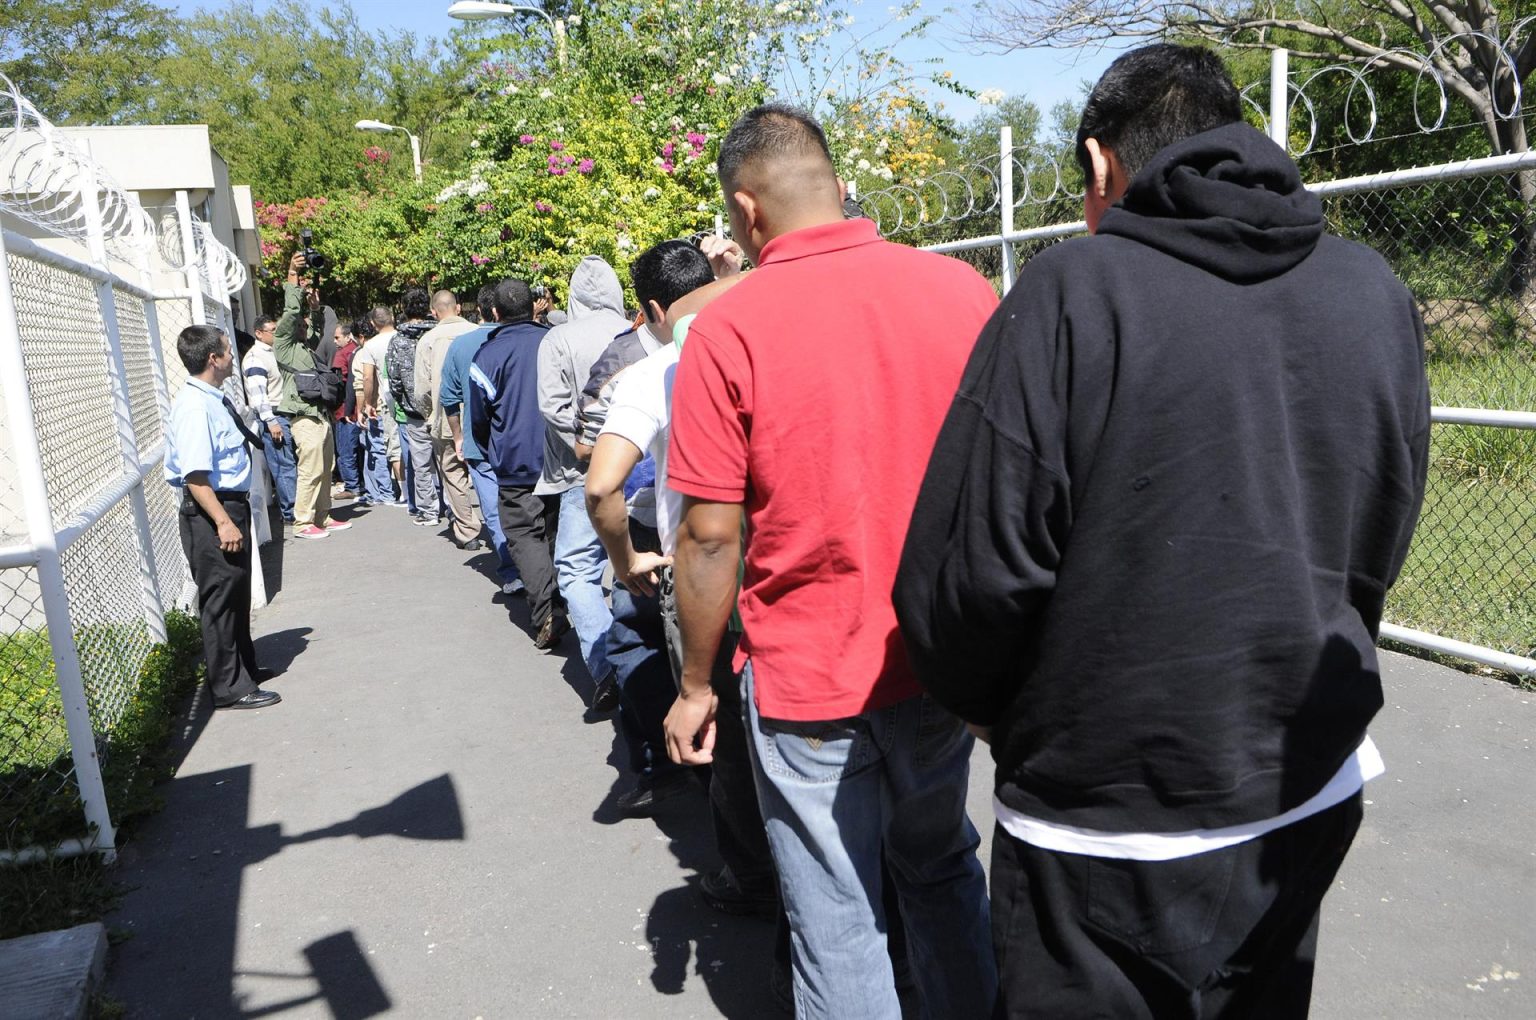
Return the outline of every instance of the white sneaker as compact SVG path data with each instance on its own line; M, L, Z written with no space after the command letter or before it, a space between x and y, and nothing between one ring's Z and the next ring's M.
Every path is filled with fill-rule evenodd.
M502 593L509 596L521 594L526 592L526 587L520 579L516 579L505 583L501 586Z

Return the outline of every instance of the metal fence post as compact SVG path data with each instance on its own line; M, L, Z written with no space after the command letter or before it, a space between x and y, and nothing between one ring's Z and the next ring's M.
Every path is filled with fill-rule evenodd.
M1000 200L1001 210L1002 292L1007 295L1013 285L1015 272L1014 259L1014 245L1010 238L1014 231L1013 142L1011 125L1003 124L1000 129L999 149L1000 155Z
M1288 51L1284 48L1277 48L1271 51L1269 132L1271 139L1283 149L1289 152L1289 122Z
M176 195L176 205L189 297L192 323L197 324L205 323L204 291L205 287L202 278L205 271L196 254L196 246L188 196L186 190L177 190Z
M129 385L116 309L116 295L110 275L95 286L106 338L110 382L119 441L124 468L136 481L129 494L138 542L141 597L146 623L152 638L157 644L167 641L163 604L159 590L154 548L143 484L143 471L132 419ZM86 220L88 245L92 258L110 273L97 196L98 184L93 171L87 167L82 185L82 204Z
M87 823L95 829L94 843L108 861L115 857L115 831L105 793L82 671L74 642L71 614L53 521L21 341L18 318L3 235L0 237L0 293L0 377L5 379L8 426L13 440L18 484L22 493L30 543L36 552L38 576L56 679L60 692L75 774Z

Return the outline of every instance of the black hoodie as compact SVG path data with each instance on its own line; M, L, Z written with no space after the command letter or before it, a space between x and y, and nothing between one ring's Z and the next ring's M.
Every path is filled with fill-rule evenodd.
M1033 258L982 334L934 450L905 546L894 599L909 654L927 690L967 721L992 726L999 797L1030 817L1102 831L1174 832L1252 822L1278 815L1315 795L1359 744L1382 700L1375 644L1385 593L1404 561L1422 497L1429 430L1420 319L1411 296L1374 251L1324 233L1319 200L1303 188L1293 162L1261 133L1235 123L1163 149L1102 219L1096 236L1064 242Z

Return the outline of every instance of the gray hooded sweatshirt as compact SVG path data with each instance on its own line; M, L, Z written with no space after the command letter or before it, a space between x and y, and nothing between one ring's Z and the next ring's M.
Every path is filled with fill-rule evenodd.
M623 290L614 269L598 256L588 255L577 265L571 277L569 292L569 321L550 330L541 342L538 363L538 392L540 409L547 426L542 480L535 486L535 494L556 494L582 484L585 467L574 455L580 395L589 378L592 366L615 337L629 330L630 323L624 313Z

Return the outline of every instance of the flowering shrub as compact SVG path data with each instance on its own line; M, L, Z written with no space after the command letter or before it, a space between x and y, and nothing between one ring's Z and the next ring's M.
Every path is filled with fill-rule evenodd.
M272 246L269 271L278 280L298 233L286 225L302 215L337 266L330 294L350 308L384 298L406 283L452 287L463 293L508 274L562 284L583 255L601 254L627 282L627 265L639 251L659 241L710 229L723 208L713 159L721 138L739 113L767 99L785 61L826 66L809 91L782 95L822 117L840 174L869 188L943 169L950 145L940 113L916 87L924 78L863 38L845 46L849 19L820 0L781 0L773 5L743 0L577 0L571 5L568 59L560 66L544 32L508 34L491 40L499 59L481 62L472 97L453 124L470 136L470 164L449 175L430 166L424 186L404 183L370 152L363 155L368 188L317 207L282 207L277 233L263 233ZM945 71L927 80L964 93ZM913 16L911 6L895 12L897 23ZM911 36L927 25L921 21L901 32Z

